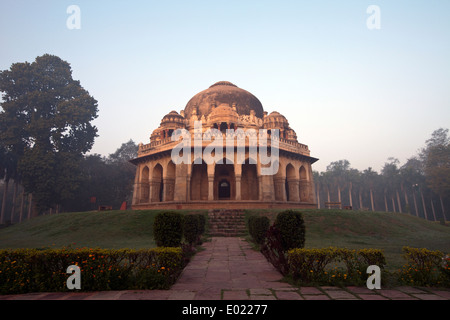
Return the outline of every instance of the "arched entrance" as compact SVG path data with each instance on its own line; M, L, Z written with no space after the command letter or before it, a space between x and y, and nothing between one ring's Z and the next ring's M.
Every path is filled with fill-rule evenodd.
M218 187L218 199L221 200L229 200L231 195L231 188L229 180L223 179L221 180L220 181Z
M163 179L163 170L162 165L158 164L153 168L152 183L152 189L153 187L152 194L153 192L151 201L154 202L162 202L163 200L163 192L164 188Z
M236 191L235 190L235 181L234 164L226 164L226 159L222 159L224 160L220 163L215 164L214 183L214 200L234 200Z

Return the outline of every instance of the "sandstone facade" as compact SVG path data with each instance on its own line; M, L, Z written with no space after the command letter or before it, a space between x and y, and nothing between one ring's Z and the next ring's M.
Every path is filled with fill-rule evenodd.
M132 209L160 208L177 209L200 209L223 208L235 209L258 208L294 208L315 207L315 191L311 166L317 159L310 156L308 146L298 142L296 134L284 116L275 111L269 114L263 108L259 100L253 95L229 82L221 81L194 96L180 112L172 111L163 117L160 126L153 131L148 144L140 144L137 158L130 161L136 165L136 171ZM262 169L271 166L261 161L261 149L256 150L250 136L244 137L244 147L235 140L227 140L230 136L229 132L249 132L258 133L260 129L268 134L268 156L275 155L273 141L277 142L277 157L271 160L277 162L278 170L272 174L263 174ZM186 162L175 164L172 150L180 144L180 140L173 141L173 136L178 128L186 131L192 140ZM221 150L223 156L212 163L198 156L211 149L211 143L216 140L206 134L215 128L227 143ZM211 154L215 156L219 154L217 147ZM194 141L197 136L204 139Z

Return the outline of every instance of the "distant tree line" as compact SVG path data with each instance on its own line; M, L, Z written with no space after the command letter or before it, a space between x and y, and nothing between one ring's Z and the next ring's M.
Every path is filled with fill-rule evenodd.
M341 203L340 207L352 207L352 209L377 211L383 211L407 213L433 221L447 221L450 215L446 211L450 203L450 140L447 129L440 128L432 133L431 137L417 155L411 157L402 166L397 158L388 158L379 174L370 167L362 171L351 168L349 160L341 160L330 163L324 172L313 171L316 187L316 197L319 208L325 208L327 203Z

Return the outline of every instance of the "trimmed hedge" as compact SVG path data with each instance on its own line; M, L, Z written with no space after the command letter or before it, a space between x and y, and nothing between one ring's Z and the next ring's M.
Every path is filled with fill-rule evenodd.
M291 210L286 210L278 214L274 223L274 227L275 227L279 230L280 236L281 245L284 251L287 251L294 248L303 248L305 243L305 226L302 214L299 212Z
M342 248L328 247L330 248L312 249L297 248L289 250L287 254L288 258L289 273L295 280L299 280L303 283L312 283L334 285L362 285L366 282L367 278L366 270L369 265L376 265L383 269L386 263L384 255L382 251L377 249L369 249L353 250Z
M398 272L399 281L403 284L421 286L441 286L450 287L450 257L439 251L434 251L424 248L419 248L403 247L404 256L407 262Z
M257 244L263 244L270 226L270 221L268 217L264 216L250 216L248 219L248 227L249 233L250 235Z
M181 248L160 248L137 250L122 249L118 250L92 249L52 249L42 250L34 249L0 250L0 294L9 294L46 291L50 292L67 291L66 281L70 275L65 272L70 265L79 265L81 272L81 291L141 289L167 289L174 283L184 267L183 253Z
M203 214L189 214L184 216L184 238L187 243L192 246L193 245L200 243L200 236L204 233L205 229L206 219Z
M179 247L181 244L183 233L184 217L182 214L172 211L166 211L168 212L163 212L156 215L153 226L153 231L155 242L158 247Z

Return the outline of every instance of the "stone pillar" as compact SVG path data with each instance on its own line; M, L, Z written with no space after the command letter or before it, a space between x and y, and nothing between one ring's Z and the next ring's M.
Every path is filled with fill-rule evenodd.
M214 176L208 175L208 200L214 200Z
M173 201L174 199L174 195L175 179L173 178L164 178L163 181L164 188L163 191L163 201Z
M236 159L234 159L234 164L235 182L235 200L240 200L242 199L241 192L241 184L242 168L242 164L238 164Z
M299 192L299 180L298 180L295 178L290 178L288 179L289 197L289 201L299 202L300 201Z
M209 164L207 165L208 183L208 200L214 200L214 180L215 168L215 164L213 163L214 164Z
M306 180L300 180L300 193L299 191L300 197L300 201L303 202L309 202L310 194L310 183Z
M132 205L134 205L139 203L140 195L139 179L140 179L139 175L140 171L140 166L138 165L136 169L135 180L134 179L133 192Z
M285 179L285 178L286 177L274 177L274 179L275 199L277 201L286 201Z
M235 187L236 193L235 200L241 200L241 175L236 175L235 178Z

